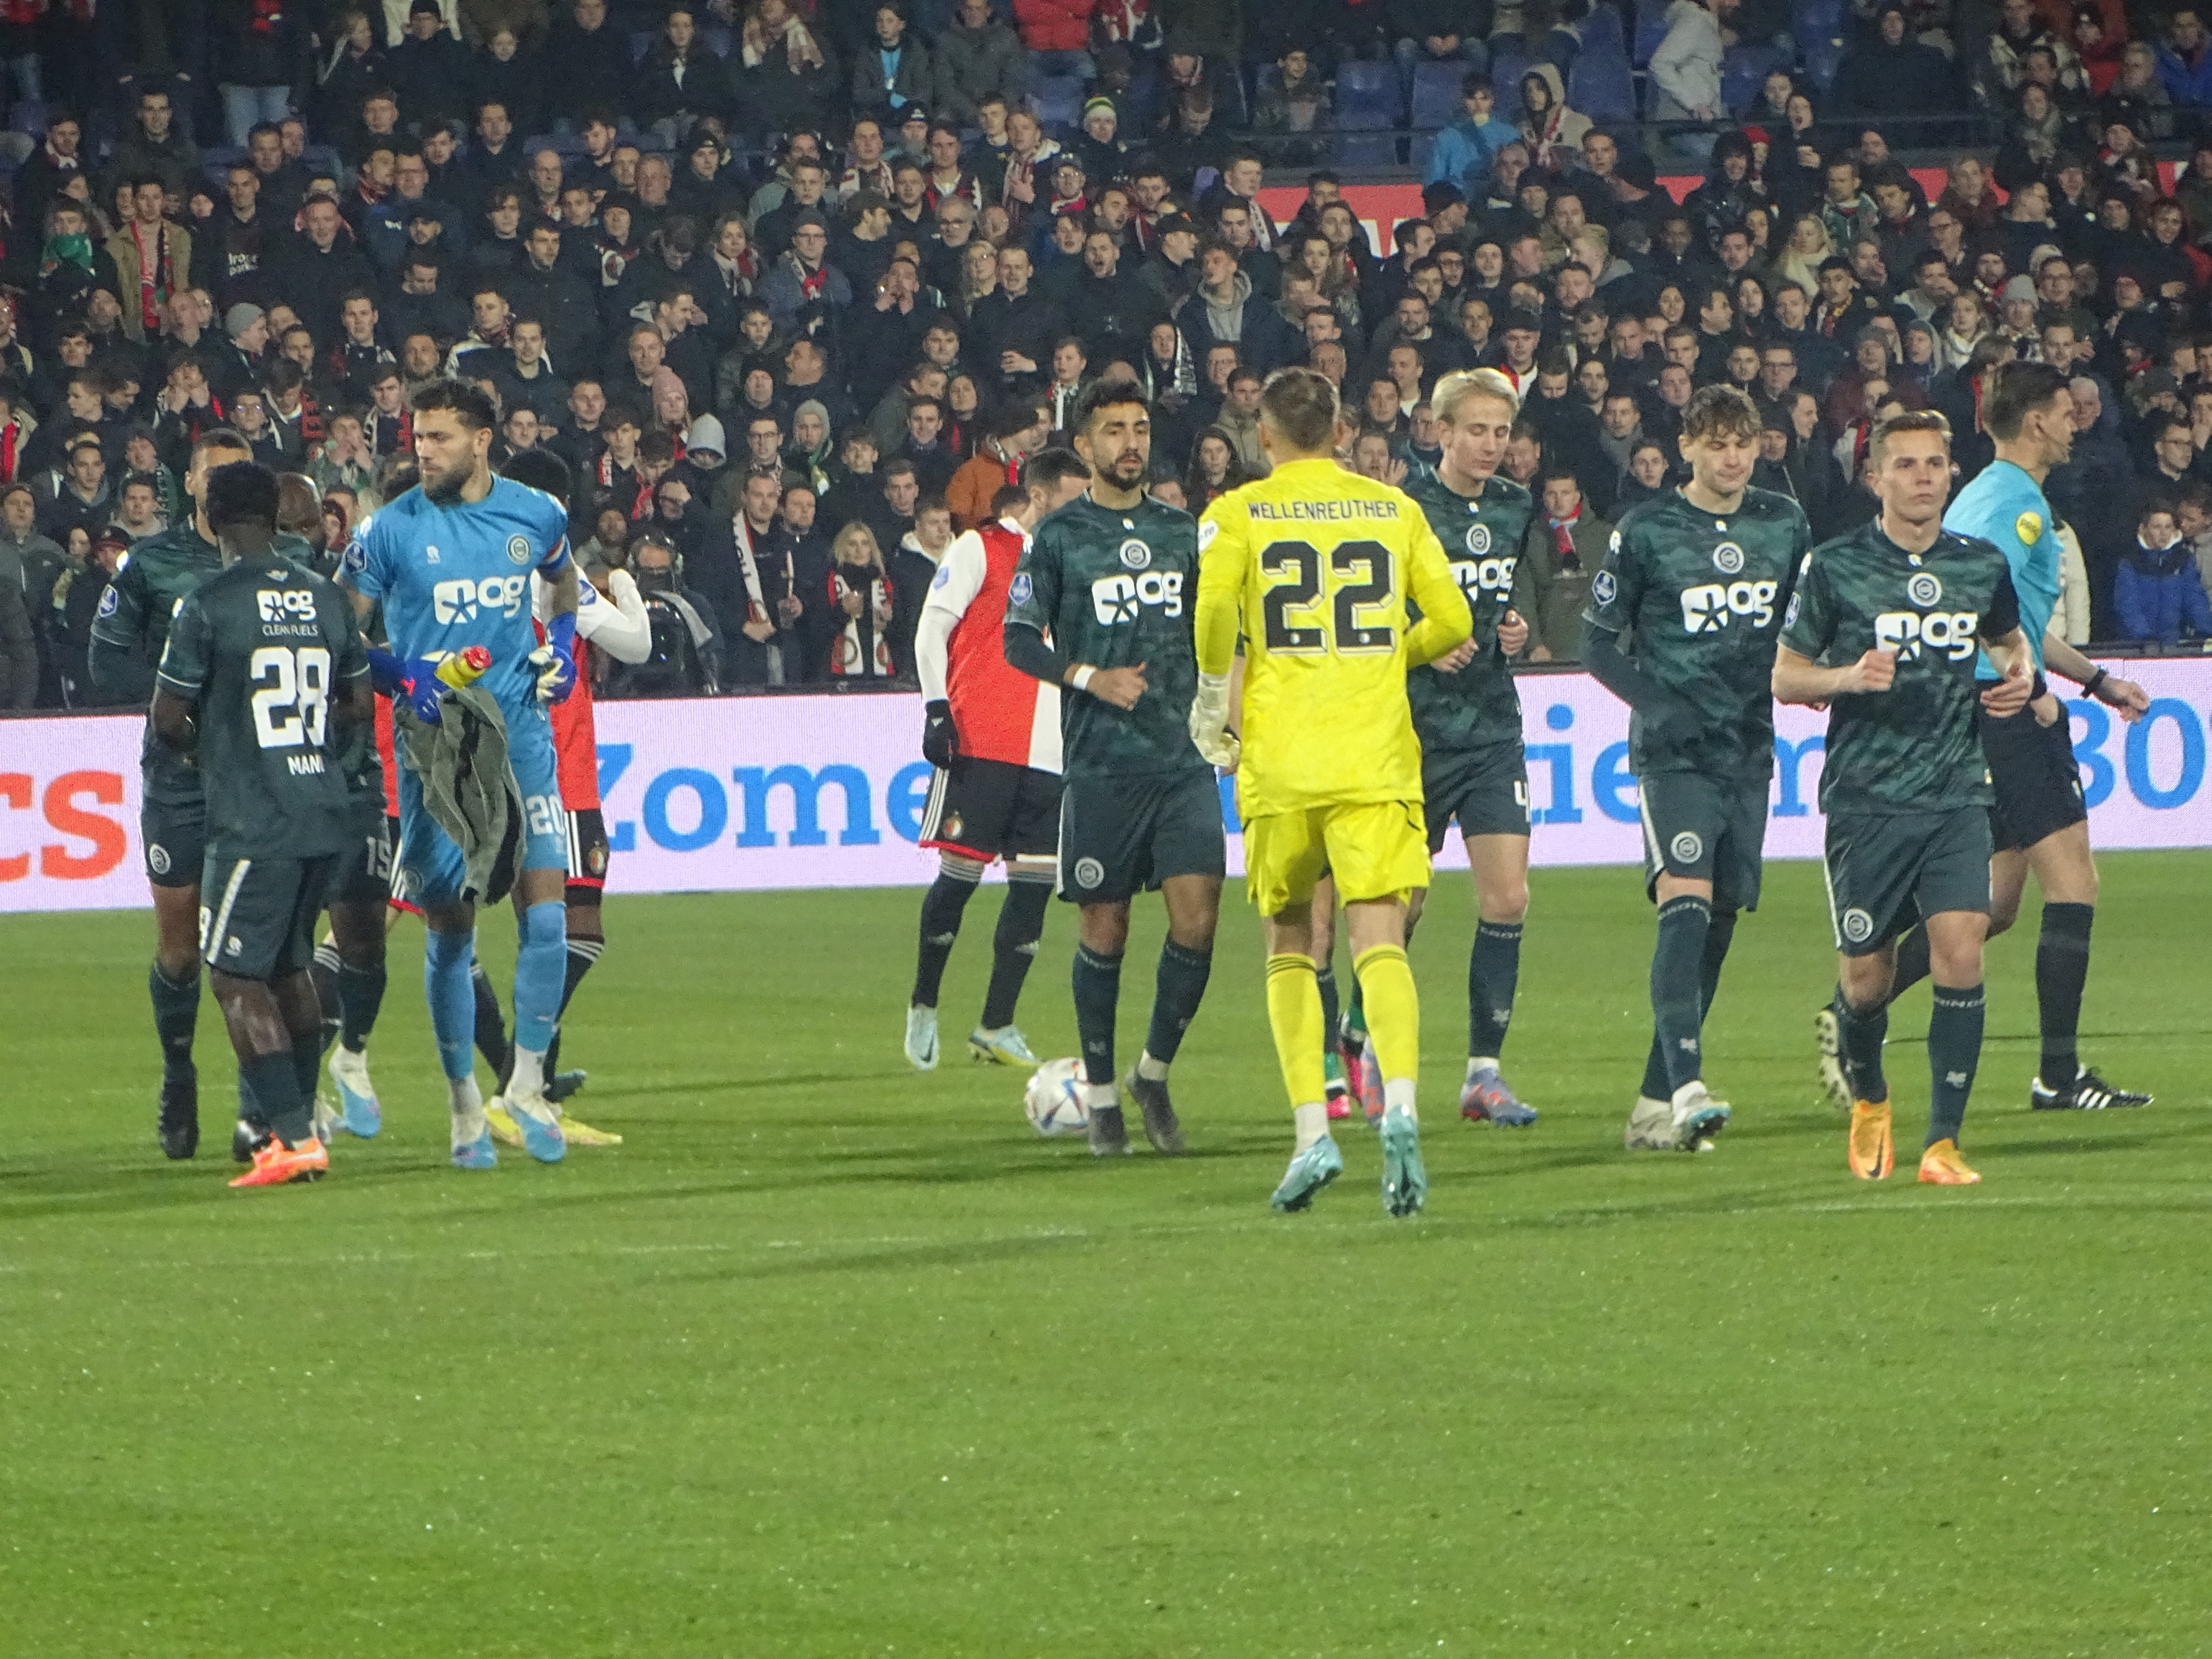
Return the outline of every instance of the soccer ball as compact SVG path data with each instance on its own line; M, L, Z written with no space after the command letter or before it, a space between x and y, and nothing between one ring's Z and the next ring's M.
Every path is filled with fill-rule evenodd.
M1039 1133L1048 1137L1087 1130L1087 1113L1079 1091L1084 1064L1079 1058L1065 1058L1045 1062L1032 1073L1024 1091L1024 1107L1029 1120Z

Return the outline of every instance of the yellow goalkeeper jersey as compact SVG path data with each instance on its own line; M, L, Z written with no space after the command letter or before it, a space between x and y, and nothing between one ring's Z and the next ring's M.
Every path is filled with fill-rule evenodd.
M1407 697L1407 668L1446 654L1472 631L1471 609L1421 508L1399 490L1320 459L1295 460L1215 500L1200 519L1200 569L1195 623L1200 672L1229 673L1241 632L1246 659L1241 720L1240 807L1247 819L1330 805L1421 799L1421 755Z

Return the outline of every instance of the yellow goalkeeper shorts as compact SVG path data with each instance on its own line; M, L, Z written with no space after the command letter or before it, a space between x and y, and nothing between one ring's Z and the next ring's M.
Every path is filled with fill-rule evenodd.
M1310 903L1317 881L1325 871L1333 877L1340 898L1347 902L1408 899L1412 891L1430 884L1431 866L1422 804L1400 801L1322 805L1246 821L1243 832L1248 896L1264 917Z

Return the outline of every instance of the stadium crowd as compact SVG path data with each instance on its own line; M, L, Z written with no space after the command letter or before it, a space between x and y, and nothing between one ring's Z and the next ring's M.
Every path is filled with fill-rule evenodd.
M1868 437L1885 411L1935 407L1952 421L1963 485L1992 453L1978 417L1987 372L2017 357L2069 371L2080 433L2048 493L2072 535L2059 628L2069 641L2172 646L2212 636L2212 38L2193 9L2158 22L2112 3L1682 0L1635 17L1583 0L1103 0L700 1L392 0L364 7L260 0L103 6L0 0L0 52L12 105L0 305L0 708L100 707L85 646L109 578L132 544L191 517L179 485L194 439L227 424L269 464L302 477L288 524L330 565L362 519L410 482L410 392L448 372L483 385L500 406L499 453L544 447L568 466L574 539L588 568L629 568L655 620L648 663L599 665L603 696L911 682L921 601L953 533L983 520L1014 462L1061 432L1084 386L1122 365L1154 400L1155 494L1191 511L1264 471L1256 409L1269 370L1304 363L1334 380L1361 422L1343 459L1385 482L1435 464L1428 390L1449 369L1497 366L1525 396L1504 470L1541 499L1516 580L1533 662L1571 658L1586 589L1619 512L1686 477L1675 440L1694 389L1729 382L1752 392L1765 422L1757 484L1795 495L1823 538L1869 520ZM1375 160L1376 145L1424 179L1419 212L1370 237L1329 163ZM1894 153L1941 137L1953 158L1932 186ZM1293 213L1263 205L1262 183L1304 185ZM1413 128L1440 83L1453 119ZM1389 118L1352 126L1348 88ZM1659 176L1702 169L1679 201Z

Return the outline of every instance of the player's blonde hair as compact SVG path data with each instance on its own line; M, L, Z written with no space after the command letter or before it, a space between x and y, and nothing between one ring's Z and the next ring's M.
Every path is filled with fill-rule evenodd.
M1433 416L1440 424L1455 426L1459 407L1472 398L1488 398L1504 402L1512 416L1517 416L1522 400L1511 380L1498 370L1487 367L1448 373L1438 380L1429 400Z
M1952 430L1947 417L1935 410L1904 411L1879 421L1873 428L1869 442L1870 462L1877 470L1881 465L1888 442L1896 436L1911 433L1928 432L1940 435L1948 451L1952 439Z

